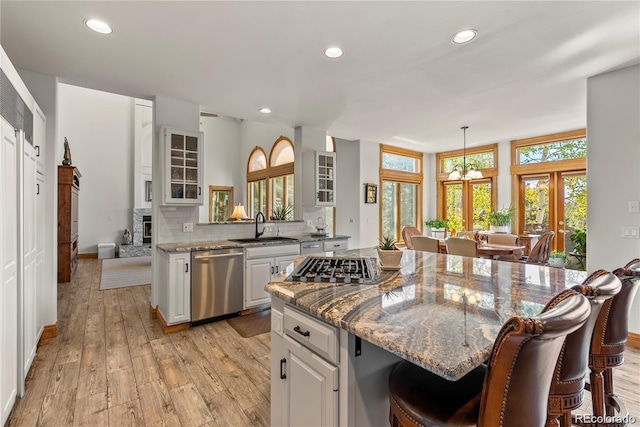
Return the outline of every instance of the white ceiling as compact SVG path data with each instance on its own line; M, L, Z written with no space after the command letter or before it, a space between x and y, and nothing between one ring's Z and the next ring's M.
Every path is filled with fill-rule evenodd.
M430 152L462 148L461 125L468 125L467 140L471 146L586 127L586 77L640 62L640 1L575 1L365 2L293 1L289 2L145 1L1 1L1 43L16 67L59 77L66 83L143 98L161 95L200 104L208 111L248 120L318 127L337 137L379 142ZM115 31L106 37L86 29L84 20L91 17L107 21ZM479 32L477 39L466 45L456 46L449 40L456 31L472 28ZM341 59L331 60L322 55L325 47L339 44L346 53ZM257 112L264 105L274 110L270 117Z

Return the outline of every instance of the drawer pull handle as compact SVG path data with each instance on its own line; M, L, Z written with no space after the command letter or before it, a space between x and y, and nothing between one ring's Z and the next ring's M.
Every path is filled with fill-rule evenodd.
M295 328L294 326L294 331L306 337L308 337L310 336L310 332L308 331L302 331L300 327L301 326L296 326Z
M282 358L280 362L280 378L282 379L286 379L285 366L286 368L286 358Z
M273 276L274 272L274 268L275 267L271 266L271 273Z
M40 157L40 146L35 146L36 151L37 149L36 157Z

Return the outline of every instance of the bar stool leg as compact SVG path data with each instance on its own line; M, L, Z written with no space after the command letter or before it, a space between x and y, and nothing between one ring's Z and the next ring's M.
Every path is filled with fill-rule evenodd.
M592 368L590 376L590 381L592 401L593 415L597 417L602 417L605 415L604 388L604 383L603 370L593 367Z
M560 420L560 426L563 427L572 427L572 416L571 411L564 411Z
M613 399L614 395L613 390L613 368L607 368L604 372L604 392L605 400L604 402L607 416L615 416L615 408L613 405Z

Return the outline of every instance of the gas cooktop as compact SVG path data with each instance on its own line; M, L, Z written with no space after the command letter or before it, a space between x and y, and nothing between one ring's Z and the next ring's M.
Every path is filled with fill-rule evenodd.
M286 280L290 281L309 282L355 283L369 283L373 282L375 274L372 268L372 263L370 258L342 258L320 257L311 256L305 259Z

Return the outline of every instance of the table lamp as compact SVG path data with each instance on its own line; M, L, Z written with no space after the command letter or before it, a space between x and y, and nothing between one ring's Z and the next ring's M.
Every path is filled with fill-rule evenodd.
M235 206L233 211L231 215L231 218L237 221L238 220L246 219L247 217L246 211L241 203L240 203L236 206Z

